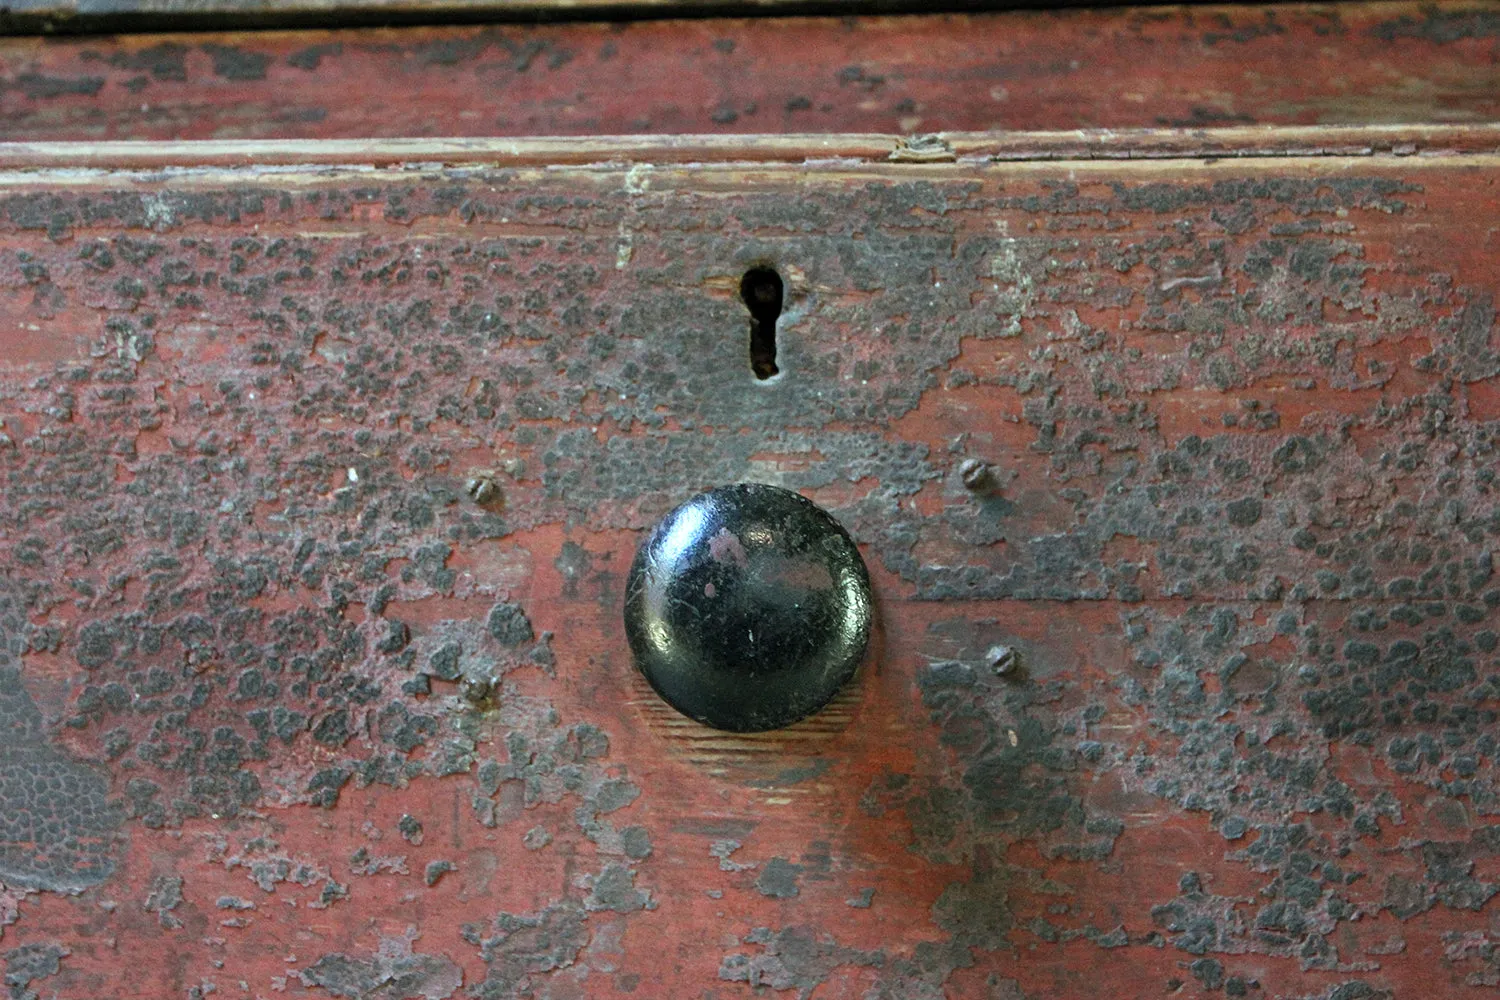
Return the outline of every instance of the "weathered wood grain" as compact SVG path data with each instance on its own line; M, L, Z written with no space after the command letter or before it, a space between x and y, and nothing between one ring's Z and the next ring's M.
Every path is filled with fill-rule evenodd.
M1497 829L1496 442L1500 437L1500 347L1495 341L1500 158L1491 153L991 162L652 162L327 165L291 149L277 166L97 170L55 159L0 172L0 959L11 990L58 998L208 996L1015 998L1188 995L1274 997L1482 996L1500 975L1493 924L1500 869ZM836 514L861 544L877 589L880 635L857 683L834 710L786 736L743 740L683 727L638 685L619 625L622 578L643 529L695 488L748 478L796 487ZM768 262L787 278L776 380L753 377L737 276ZM464 702L453 674L498 676L498 704ZM461 489L474 469L494 470L502 500L481 509ZM957 470L966 458L993 463L997 493L965 490ZM1021 671L999 678L982 665L996 642L1019 650Z
M622 23L0 39L0 137L16 140L342 139L397 137L754 133L1005 131L1278 125L1461 124L1500 120L1500 75L1495 57L1500 11L1492 2L1136 8L910 17L709 19Z
M1136 160L1361 158L1380 156L1425 158L1500 153L1500 123L1463 126L1263 127L991 133L936 133L918 137L921 152L912 154L912 138L888 135L800 134L765 136L678 135L575 137L526 137L511 139L368 139L291 142L264 141L110 142L90 143L0 142L0 169L160 170L172 168L302 166L397 168L427 164L516 167L653 165L710 162L741 164L900 163L961 163ZM40 182L58 183L55 173Z

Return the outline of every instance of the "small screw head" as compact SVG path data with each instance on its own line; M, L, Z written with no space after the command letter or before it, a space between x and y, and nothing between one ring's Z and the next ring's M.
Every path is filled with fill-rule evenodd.
M1013 673L1018 666L1016 653L1011 647L1003 645L997 645L989 648L985 655L985 661L997 676L1005 676Z
M992 488L994 484L993 467L988 463L978 459L971 458L963 461L959 467L960 478L965 488L974 492L984 491Z
M477 504L482 505L490 504L499 498L500 491L498 486L492 477L486 474L474 475L467 480L465 489L470 498Z
M464 700L474 705L479 705L490 699L494 692L494 682L488 678L466 678L461 682L459 693Z

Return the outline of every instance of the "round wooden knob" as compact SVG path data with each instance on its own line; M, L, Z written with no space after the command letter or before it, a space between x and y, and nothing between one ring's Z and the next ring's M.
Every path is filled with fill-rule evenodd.
M855 672L864 654L871 630L872 602L867 569L850 535L828 514L796 492L762 484L736 484L701 493L670 512L641 544L629 573L624 612L626 632L638 668L663 699L684 714L711 727L740 733L781 728L823 708Z

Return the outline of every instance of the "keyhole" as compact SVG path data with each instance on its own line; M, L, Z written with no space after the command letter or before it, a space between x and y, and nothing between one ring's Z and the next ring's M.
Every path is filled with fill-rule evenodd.
M757 379L766 380L778 374L776 335L776 324L782 309L784 285L781 276L771 267L755 267L746 272L741 283L741 296L750 314L750 360L752 370Z

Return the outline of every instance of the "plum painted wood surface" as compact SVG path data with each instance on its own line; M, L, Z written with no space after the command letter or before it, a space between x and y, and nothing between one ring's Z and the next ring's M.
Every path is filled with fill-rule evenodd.
M1236 157L1171 156L1140 161L1060 159L1046 137L956 137L952 162L890 162L897 139L829 137L745 163L742 142L700 140L689 163L664 139L581 164L495 144L460 163L375 155L338 167L293 144L252 167L185 145L135 169L99 170L85 147L0 148L0 961L11 996L933 998L1484 996L1500 977L1496 604L1500 158L1492 130L1429 130L1413 149L1379 132L1312 156L1302 135L1262 129ZM861 545L876 591L880 625L862 674L831 709L786 732L741 738L701 729L664 708L632 671L620 622L623 578L644 529L695 489L745 479L788 485L833 511ZM769 263L787 282L775 380L753 377L740 275ZM970 458L993 464L993 491L966 490L957 471ZM998 677L984 663L996 643L1016 649L1021 670ZM494 698L461 699L463 678L496 678ZM488 475L498 496L479 506L464 487Z
M1500 7L1491 2L1131 8L914 17L709 19L623 23L0 39L0 138L34 140L318 139L371 137L952 131L1485 122L1500 118Z

